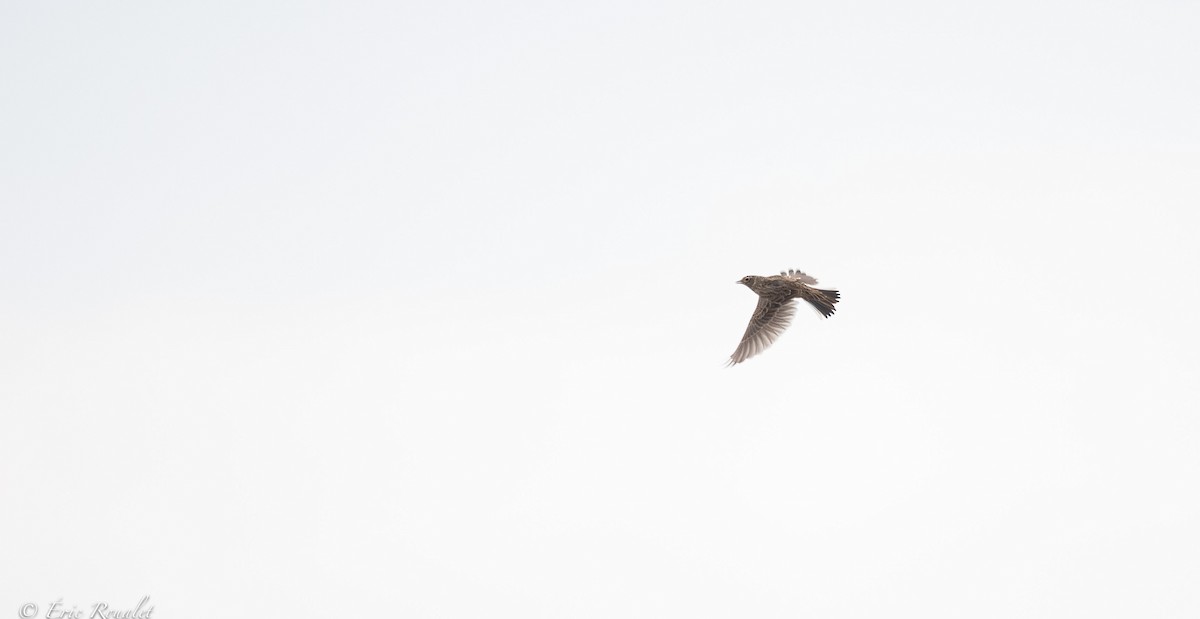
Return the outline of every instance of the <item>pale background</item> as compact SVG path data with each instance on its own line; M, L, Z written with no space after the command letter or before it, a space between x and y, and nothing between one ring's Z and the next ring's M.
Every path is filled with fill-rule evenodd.
M583 617L1060 618L1200 616L1200 249L1200 5L1190 2L199 2L14 2L0 6L0 463L0 617L16 616L20 604L131 607L148 594L156 617ZM756 301L736 278L801 268L844 292L838 315L825 321L806 308L774 348L736 368L724 369Z

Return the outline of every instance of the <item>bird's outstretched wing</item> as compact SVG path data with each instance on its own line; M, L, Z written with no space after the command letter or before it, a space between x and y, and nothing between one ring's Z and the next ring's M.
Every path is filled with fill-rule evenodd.
M786 271L781 271L780 275L781 275L790 279L796 280L808 285L816 285L819 281L814 277L810 276L801 271L793 269L790 269Z
M761 352L771 345L784 331L790 323L796 311L795 300L782 301L761 297L746 331L739 345L730 358L729 365L737 364Z

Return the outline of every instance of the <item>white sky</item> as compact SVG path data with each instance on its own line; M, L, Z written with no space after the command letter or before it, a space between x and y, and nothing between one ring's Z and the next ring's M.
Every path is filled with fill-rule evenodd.
M492 2L186 2L10 2L0 6L0 401L4 424L0 476L0 614L25 604L130 607L149 594L157 617L504 617L1139 618L1200 616L1200 339L1197 335L1200 192L1200 5L1188 2ZM838 315L826 321L806 309L777 344L746 364L725 369L756 301L735 279L795 267L842 291Z

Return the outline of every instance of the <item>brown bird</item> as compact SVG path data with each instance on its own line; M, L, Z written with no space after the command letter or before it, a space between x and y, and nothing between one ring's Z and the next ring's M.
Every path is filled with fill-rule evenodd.
M831 316L840 297L838 290L825 290L813 288L817 283L816 279L798 270L789 270L777 276L759 276L749 275L734 283L746 285L760 297L758 304L742 339L727 365L734 365L760 353L768 347L780 336L790 323L796 310L795 299L800 298L811 304L826 317Z

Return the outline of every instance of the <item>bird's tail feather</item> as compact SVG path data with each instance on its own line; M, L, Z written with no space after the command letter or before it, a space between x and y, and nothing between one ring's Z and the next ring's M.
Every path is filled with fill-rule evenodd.
M826 317L832 316L836 310L835 305L840 299L840 293L836 290L825 290L812 288L808 288L802 297L811 304Z

